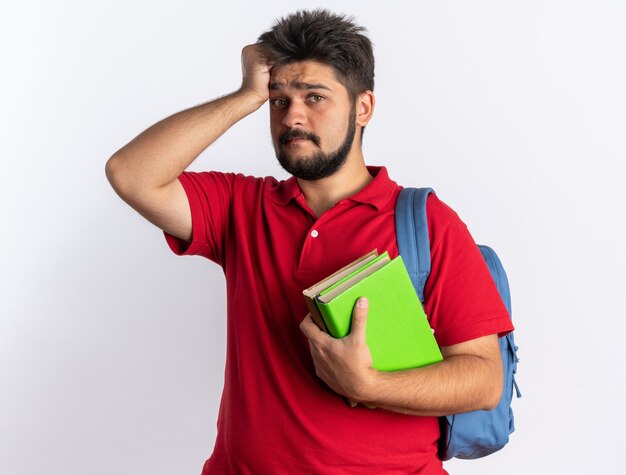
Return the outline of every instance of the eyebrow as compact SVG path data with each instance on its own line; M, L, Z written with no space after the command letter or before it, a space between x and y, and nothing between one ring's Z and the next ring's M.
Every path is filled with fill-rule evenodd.
M297 81L297 82L292 83L290 87L300 90L322 89L332 91L332 89L325 85L320 83L309 83ZM284 83L273 82L268 86L272 90L280 90L284 88Z

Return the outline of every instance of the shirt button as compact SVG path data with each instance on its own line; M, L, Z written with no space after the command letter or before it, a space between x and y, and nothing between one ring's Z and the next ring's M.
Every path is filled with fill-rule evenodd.
M316 238L319 234L317 230L314 230L311 232L311 236L314 238Z

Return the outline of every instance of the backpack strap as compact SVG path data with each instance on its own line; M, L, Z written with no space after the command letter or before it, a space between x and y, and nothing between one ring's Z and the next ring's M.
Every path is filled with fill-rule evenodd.
M426 201L429 194L435 191L431 188L412 188L408 187L401 190L397 201L395 215L396 233L398 249L420 300L424 304L424 287L431 270L430 249L426 211Z

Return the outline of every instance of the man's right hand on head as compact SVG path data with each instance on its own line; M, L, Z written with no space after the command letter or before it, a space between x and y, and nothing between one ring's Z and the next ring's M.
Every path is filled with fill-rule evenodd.
M262 51L261 47L258 43L245 46L242 50L241 58L242 68L242 81L241 92L252 92L264 102L269 98L269 90L270 72L272 68L272 63Z

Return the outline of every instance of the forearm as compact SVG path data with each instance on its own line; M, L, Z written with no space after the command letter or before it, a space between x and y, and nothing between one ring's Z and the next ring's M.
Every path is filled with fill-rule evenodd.
M455 355L446 358L442 362L421 368L395 372L380 372L373 370L368 384L364 386L362 394L355 395L356 400L396 412L424 416L439 416L483 409L492 409L499 401L502 388L502 370L500 362L487 359L474 355Z
M350 335L336 340L318 328L308 314L299 327L307 337L317 375L335 391L351 400L401 413L424 416L440 416L481 409L491 409L497 405L501 396L503 384L503 372L498 337L495 333L441 348L443 361L426 367L394 372L380 372L373 368L373 359L366 341L367 299L362 298L354 305Z
M107 175L116 188L135 190L149 188L156 189L172 182L210 145L227 130L244 117L255 111L263 104L264 100L250 91L242 89L234 93L174 114L151 126L114 154L107 163Z

